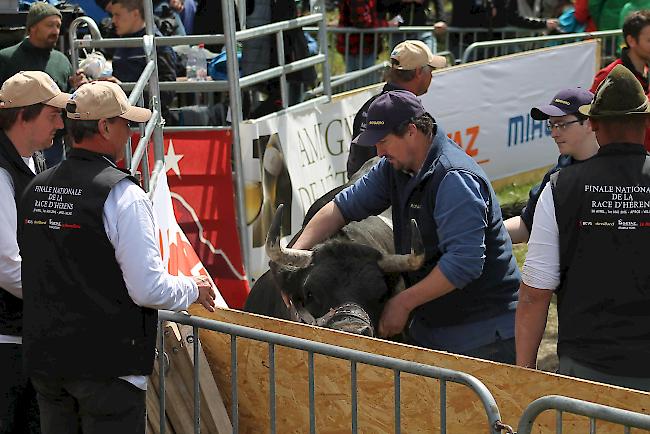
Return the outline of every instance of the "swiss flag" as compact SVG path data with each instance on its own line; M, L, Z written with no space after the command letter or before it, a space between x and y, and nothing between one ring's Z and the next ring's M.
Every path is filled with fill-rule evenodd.
M159 176L153 198L153 207L160 249L163 262L170 274L188 276L207 276L210 281L214 283L212 279L175 219L170 192L166 176ZM229 307L217 289L215 301L218 307Z
M231 153L232 143L230 130L213 130L205 131L164 133L165 171L175 219L181 230L181 239L176 234L171 246L179 253L179 258L191 248L215 282L228 306L237 309L242 307L249 292L249 285L243 264L236 221ZM176 268L184 274L189 273L196 264L187 263L170 257L170 273ZM150 157L150 168L154 160ZM132 139L137 143L137 136Z

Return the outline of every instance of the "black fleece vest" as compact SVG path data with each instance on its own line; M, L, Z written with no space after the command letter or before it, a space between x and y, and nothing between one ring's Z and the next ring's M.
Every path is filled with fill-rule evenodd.
M28 186L21 202L19 240L23 257L24 325L23 340L26 372L77 378L113 377L150 374L153 366L157 314L155 310L137 306L129 296L113 247L106 234L102 219L104 203L114 185L128 176L104 156L75 148L66 160L57 166L38 175Z
M560 244L560 285L558 289L558 317L559 323L558 354L567 356L596 370L613 375L648 377L650 362L650 269L647 264L650 241L650 158L640 144L610 144L600 148L597 155L581 164L565 168L551 177Z
M6 135L4 131L0 130L0 167L4 169L8 172L12 179L14 187L14 199L16 208L22 192L35 175L24 162L12 143ZM23 305L22 300L0 287L0 334L18 336L22 335L22 311ZM45 168L43 156L39 153L34 156L37 172L41 171ZM13 206L10 204L2 204L2 206Z

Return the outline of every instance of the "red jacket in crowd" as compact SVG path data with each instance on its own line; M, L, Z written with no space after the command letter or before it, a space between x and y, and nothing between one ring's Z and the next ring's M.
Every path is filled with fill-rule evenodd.
M588 6L589 0L575 0L574 4L575 10L574 14L577 21L586 25L585 31L589 32L596 31L597 29L596 25L590 15Z
M339 20L338 27L353 27L367 29L385 27L389 26L387 20L380 15L377 9L377 0L339 0ZM377 52L374 48L375 36L371 33L364 36L364 41L363 54L369 54L382 51L381 37L377 37ZM355 55L359 54L360 44L360 34L351 34L349 37L349 43L348 54ZM346 41L346 34L337 34L337 51L345 55Z

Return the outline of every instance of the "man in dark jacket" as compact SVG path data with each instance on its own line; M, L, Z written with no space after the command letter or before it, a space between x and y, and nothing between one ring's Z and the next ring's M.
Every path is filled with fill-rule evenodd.
M559 373L563 374L650 392L650 289L650 271L645 253L650 242L650 158L643 146L645 127L650 117L650 105L643 89L631 71L622 65L617 65L600 86L592 103L581 107L580 112L589 118L600 147L596 155L582 163L567 167L553 175L541 195L536 209L526 261L522 270L522 281L516 319L517 365L535 368L538 348L544 331L551 296L557 293Z
M110 7L113 22L117 35L121 37L142 37L145 33L144 9L143 0L113 0ZM120 47L115 50L113 56L113 76L110 81L119 82L136 82L146 67L147 60L142 47ZM156 48L159 81L176 81L176 55L170 46ZM163 117L169 120L168 109L174 97L174 92L161 92L161 106ZM162 36L157 29L155 34Z
M59 37L62 20L61 12L51 4L43 2L35 2L31 6L27 15L26 22L27 37L21 42L13 46L0 50L0 84L18 72L33 70L43 71L50 75L60 89L67 92L88 81L83 73L75 71L67 57L61 52L55 49ZM55 140L53 147L47 150L46 157L50 165L56 164L63 156L63 136L59 135Z
M460 46L466 47L472 43L478 41L500 39L503 35L494 35L493 30L509 26L534 30L555 30L558 26L558 19L540 19L532 17L524 17L519 13L517 0L452 0L452 8L450 26L454 27L486 29L488 31L476 34L470 32L464 35L461 42L457 34L450 34L449 48L455 56L461 57Z
M365 175L336 195L334 199L319 210L305 227L293 248L308 249L323 241L350 221L358 221L391 207L395 250L399 254L410 253L411 219L415 219L421 232L425 250L425 260L421 269L404 274L407 288L387 301L379 322L379 335L393 336L407 329L413 343L424 347L514 364L514 316L520 274L512 254L512 245L503 224L499 204L487 176L474 160L453 142L427 112L413 93L403 90L394 90L380 95L369 107L367 127L355 142L362 146L376 146L381 160Z
M427 45L417 40L407 40L397 45L391 53L391 66L388 72L387 82L380 94L393 90L407 90L419 96L427 92L431 81L433 71L444 67L448 64L445 57L433 55ZM350 152L347 163L347 173L349 179L368 160L376 155L376 148L359 146L353 142L350 147ZM352 136L353 140L359 136L366 128L368 108L379 95L375 95L365 102L354 118Z
M17 204L24 189L34 176L46 167L40 151L50 147L55 133L63 127L61 112L70 95L62 93L49 75L40 71L26 71L17 74L5 81L0 91L0 204L0 293L0 370L2 377L0 384L0 433L40 433L36 396L27 376L23 373L22 352L23 284L21 269L21 257L17 241Z
M44 434L111 433L145 433L145 404L146 376L152 374L158 309L186 310L194 301L213 311L215 292L210 283L200 277L172 276L165 271L156 239L151 205L146 194L129 174L115 165L124 157L125 145L131 133L129 123L147 122L151 115L151 110L130 105L126 96L117 83L97 81L80 86L67 103L67 129L73 140L73 149L62 163L37 175L25 189L19 209L19 244L22 257L24 296L24 366L37 392Z

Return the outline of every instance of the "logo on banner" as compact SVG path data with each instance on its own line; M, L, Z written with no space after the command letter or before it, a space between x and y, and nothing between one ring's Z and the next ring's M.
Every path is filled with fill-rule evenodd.
M479 152L477 140L480 132L480 125L474 125L466 128L464 134L459 130L452 133L447 133L448 137L461 147L470 156L476 159ZM477 164L484 164L489 162L489 159L477 159Z

